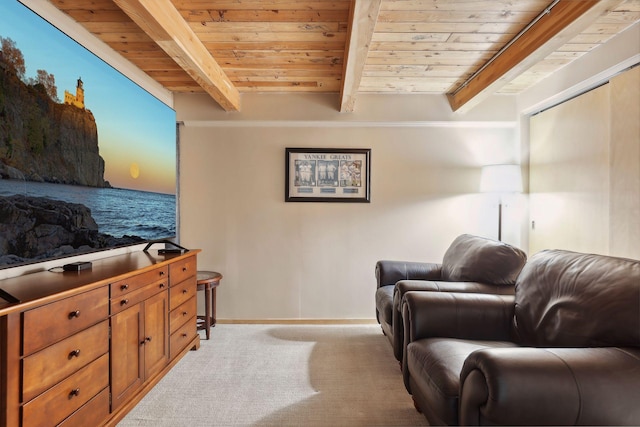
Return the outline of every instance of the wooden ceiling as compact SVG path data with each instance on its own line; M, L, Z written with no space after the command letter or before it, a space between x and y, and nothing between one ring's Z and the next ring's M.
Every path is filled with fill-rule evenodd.
M447 94L453 110L470 105L493 93L519 93L634 24L640 21L640 0L61 0L48 0L161 84L172 92L207 92L226 110L240 110L240 92L340 92L340 111L353 111L359 93L428 93Z

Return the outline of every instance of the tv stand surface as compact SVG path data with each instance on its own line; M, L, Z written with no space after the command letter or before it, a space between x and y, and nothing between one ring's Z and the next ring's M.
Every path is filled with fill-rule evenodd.
M18 303L21 301L20 300L7 292L0 288L0 298L4 299L6 302L11 303Z
M87 426L116 425L189 350L199 348L200 341L196 328L196 293L197 249L181 254L161 254L157 251L137 252L95 260L91 269L60 273L44 271L0 281L0 287L20 302L0 300L0 427L54 425L61 423L66 426L82 425Z

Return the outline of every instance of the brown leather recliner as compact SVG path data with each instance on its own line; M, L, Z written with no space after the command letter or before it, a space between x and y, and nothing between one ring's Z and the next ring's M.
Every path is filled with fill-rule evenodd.
M640 261L559 250L546 250L531 256L517 279L514 296L454 293L408 292L401 303L405 326L404 379L417 407L424 413L430 424L497 425L640 425Z
M521 250L503 242L463 233L455 239L445 253L442 263L410 262L382 260L376 263L377 288L375 296L376 302L376 317L393 348L396 359L401 362L404 345L404 329L401 312L401 303L404 293L410 291L459 292L502 294L513 295L515 281L526 260L526 254Z

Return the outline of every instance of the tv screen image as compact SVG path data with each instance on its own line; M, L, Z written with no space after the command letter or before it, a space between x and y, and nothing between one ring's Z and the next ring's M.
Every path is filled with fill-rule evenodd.
M120 246L172 238L176 235L176 118L173 110L17 1L12 0L0 2L0 191L0 268L36 262Z

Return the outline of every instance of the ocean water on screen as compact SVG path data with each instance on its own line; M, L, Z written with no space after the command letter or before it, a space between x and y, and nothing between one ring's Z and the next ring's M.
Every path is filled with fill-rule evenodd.
M0 180L0 196L24 195L31 197L46 197L52 199L81 204L88 207L101 232L115 237L130 236L136 236L146 239L155 239L164 238L175 235L176 213L176 200L175 195L125 189L105 188L97 188L59 184L28 182L17 180Z

